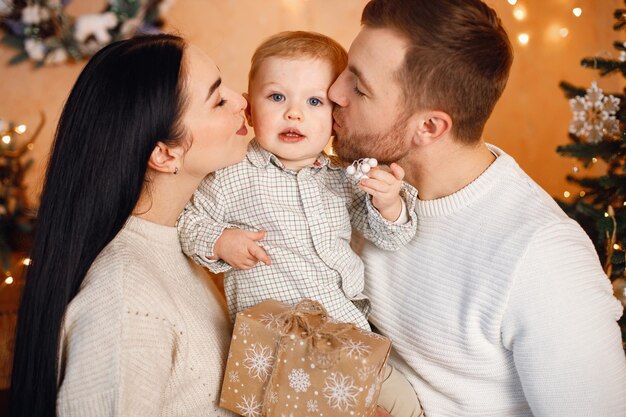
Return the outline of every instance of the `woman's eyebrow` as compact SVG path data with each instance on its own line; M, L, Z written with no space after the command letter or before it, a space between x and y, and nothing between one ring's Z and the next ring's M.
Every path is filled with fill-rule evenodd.
M220 77L213 83L209 89L208 94L205 100L205 102L208 101L213 94L220 85L221 85L222 81L221 77Z

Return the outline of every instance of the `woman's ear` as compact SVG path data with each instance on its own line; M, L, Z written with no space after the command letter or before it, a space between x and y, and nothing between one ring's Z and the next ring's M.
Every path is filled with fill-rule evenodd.
M247 122L250 127L253 127L252 121L251 110L251 106L249 96L250 95L246 92L242 93L242 94L247 103L244 111L246 119Z
M152 169L158 172L177 174L180 168L183 154L183 150L181 146L178 146L173 148L168 146L163 142L159 141L155 146L148 161L148 166Z
M409 122L414 132L413 142L418 145L424 146L435 142L450 133L452 126L452 120L449 114L442 111L429 111L418 114L415 114L413 120Z

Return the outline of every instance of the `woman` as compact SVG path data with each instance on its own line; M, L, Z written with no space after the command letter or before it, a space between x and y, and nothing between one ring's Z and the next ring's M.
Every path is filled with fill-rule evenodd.
M11 416L55 416L94 416L167 416L232 415L216 406L230 331L222 300L205 274L182 254L175 227L176 219L204 176L215 170L241 161L248 144L242 111L246 105L243 97L222 85L218 69L204 53L173 35L159 35L118 42L105 47L87 63L71 92L59 121L39 211L38 228L32 253L33 264L28 271L19 318L12 382Z

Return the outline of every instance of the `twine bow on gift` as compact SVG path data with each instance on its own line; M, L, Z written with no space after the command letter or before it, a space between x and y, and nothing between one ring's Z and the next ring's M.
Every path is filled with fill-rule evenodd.
M277 318L277 329L280 333L279 346L286 337L291 337L298 333L300 339L308 343L308 355L315 365L323 369L331 368L339 359L340 351L345 339L342 335L348 331L354 329L355 325L351 323L332 323L327 311L319 302L309 299L303 299L292 309L281 313Z
M340 360L340 354L345 338L343 334L355 328L353 323L332 323L327 311L319 302L309 299L303 299L291 309L284 312L276 317L276 328L279 332L280 336L277 341L277 353L283 345L286 339L294 339L299 335L299 339L307 343L308 356L312 363L322 369L327 369L335 365ZM279 364L277 360L266 386L263 403L263 415L266 415L270 396L273 386L273 381Z

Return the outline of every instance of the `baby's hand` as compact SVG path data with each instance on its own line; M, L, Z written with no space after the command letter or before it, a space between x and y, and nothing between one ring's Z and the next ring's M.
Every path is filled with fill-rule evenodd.
M372 196L372 202L374 206L384 218L392 222L396 221L399 217L402 211L402 200L400 193L403 178L405 174L403 169L396 163L390 164L390 173L378 167L372 169L366 174L369 178L361 180L359 187Z
M266 232L263 230L257 232L249 231L234 228L224 229L222 234L215 243L214 250L216 258L223 260L236 269L247 270L255 266L259 261L267 265L271 265L271 260L263 248L256 243L265 237Z

